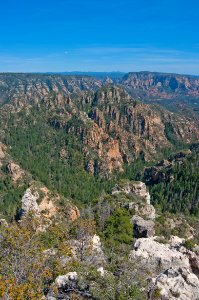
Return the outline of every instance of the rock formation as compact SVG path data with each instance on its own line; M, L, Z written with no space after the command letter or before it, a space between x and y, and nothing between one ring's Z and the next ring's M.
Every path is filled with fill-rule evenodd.
M131 221L132 221L133 227L133 234L134 238L147 238L151 237L155 235L155 231L154 227L155 225L153 221L149 220L145 220L142 218L138 216L134 215Z
M173 268L168 269L153 279L153 283L149 291L149 295L148 299L150 300L155 298L152 297L156 294L155 293L158 289L159 295L158 299L171 300L175 300L177 299L182 300L186 300L190 299L194 300L198 300L199 292L199 280L197 276L185 268L177 268L171 267Z
M9 161L9 163L7 165L7 170L11 177L14 183L15 183L19 180L23 178L25 173L24 172L19 165L13 162L14 161Z
M144 183L140 181L124 181L126 182L121 182L114 187L112 191L112 194L118 194L122 192L122 193L129 194L133 194L146 200L146 204L150 204L150 195L148 191L147 190L145 183Z
M71 203L68 199L65 203L65 208L63 209L67 210L67 216L64 216L58 204L58 203L60 199L60 195L55 193L52 197L50 190L49 190L45 187L35 187L33 183L32 182L32 186L26 190L22 198L21 215L21 217L26 217L29 213L33 213L34 216L38 216L42 217L47 220L49 220L52 218L56 217L58 215L63 217L67 217L67 219L73 222L80 216L80 212L78 208Z
M36 215L38 215L40 211L37 201L39 198L39 194L36 190L35 192L28 188L22 198L22 216L25 216L32 212Z
M65 275L61 275L56 278L55 283L59 289L60 288L63 287L70 283L75 282L77 281L78 277L76 272L70 272Z
M199 95L198 89L199 83L199 78L194 77L190 76L171 74L160 73L150 72L133 72L124 76L119 82L126 87L133 95L138 97L142 96L143 98L152 99L156 98L161 99L170 99L179 97L181 95L189 97L198 97Z
M198 135L198 121L183 115L174 114L162 108L155 107L136 101L129 94L124 87L111 84L105 84L97 79L85 77L71 77L56 75L45 75L17 74L11 82L12 74L0 74L0 83L6 87L4 91L5 95L3 97L11 99L9 103L3 105L0 111L0 122L3 129L9 113L12 113L16 124L21 127L22 119L17 117L18 112L27 113L31 113L31 109L37 109L39 112L38 116L34 114L34 122L36 122L40 114L44 115L43 122L56 130L66 130L66 137L68 134L75 135L82 148L87 148L85 168L88 172L110 178L113 172L123 172L125 164L133 163L138 157L148 161L154 158L156 154L164 148L172 148L173 144L166 132L167 127L171 130L175 141L180 141L187 143L195 140ZM60 148L60 155L62 159L65 158L68 148Z
M159 269L159 271L163 271L172 267L176 268L183 267L191 270L191 268L188 256L179 251L167 244L160 243L158 242L153 238L140 238L135 241L134 246L134 250L132 250L130 255L130 259L135 259L146 265L150 270L156 273Z

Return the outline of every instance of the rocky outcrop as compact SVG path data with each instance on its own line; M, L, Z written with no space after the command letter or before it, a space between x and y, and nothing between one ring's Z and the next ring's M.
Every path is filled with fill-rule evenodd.
M38 217L42 217L47 220L49 220L52 218L56 217L58 215L61 217L67 217L67 219L73 222L78 218L80 217L80 210L69 201L65 201L65 213L64 215L58 204L60 199L60 195L58 194L51 194L50 190L47 189L49 188L43 187L35 187L33 183L32 186L26 190L22 198L21 216L19 217L24 217L28 215L29 213L33 213L33 215Z
M25 173L18 164L14 163L13 161L9 161L9 163L7 165L7 171L11 177L14 183L16 183L16 182L24 177Z
M150 99L150 98L155 99L153 98L164 99L170 99L178 97L183 95L185 97L199 97L199 77L181 75L150 72L132 72L124 76L119 82L126 87L130 91L133 96L140 97Z
M172 248L170 244L165 244L157 242L154 238L139 238L134 244L134 248L131 252L130 259L134 259L146 265L151 271L155 273L159 270L159 272L172 267L177 268L181 267L191 269L191 268L188 256L174 248Z
M122 205L132 213L146 219L154 220L156 215L154 206L150 204L150 195L144 182L138 181L121 180L112 190L112 195L116 195L123 194L127 196L129 196L129 201Z
M155 225L153 221L149 220L145 220L142 218L138 216L134 215L131 221L133 225L133 234L134 238L147 238L151 237L155 235L155 231L154 227Z
M82 278L81 275L77 274L77 272L70 272L66 274L58 276L55 280L54 284L52 286L47 295L46 300L67 299L78 299L93 299L90 292L89 291L89 287L88 283L86 283L85 279Z
M173 268L168 269L162 273L152 280L153 282L149 290L149 294L148 299L150 300L154 299L169 300L175 300L177 299L182 300L186 300L190 299L194 300L198 300L199 290L199 280L197 276L189 271L188 269L184 268L177 268L171 267Z
M147 203L143 205L143 204L138 203L134 202L130 202L125 205L125 206L130 212L134 212L135 214L140 216L146 219L154 220L156 216L156 212L154 206L150 204Z
M80 217L80 213L79 209L75 206L71 206L69 210L69 217L70 221L74 222L76 220Z
M6 220L4 219L0 219L0 226L7 227L8 227L8 224Z
M171 148L172 144L166 133L167 124L172 129L172 133L176 141L188 143L196 139L198 128L198 124L195 120L175 114L161 108L153 107L134 100L122 86L110 85L104 85L98 80L82 77L69 77L57 75L32 75L18 74L14 76L12 81L12 74L0 74L0 82L4 82L5 89L9 96L10 102L2 107L0 111L0 124L3 129L9 113L13 114L15 126L22 126L23 121L23 117L18 118L18 112L23 111L24 115L31 112L32 107L40 112L40 114L32 116L36 124L41 113L44 117L43 122L46 123L55 130L66 130L66 139L68 135L75 135L77 142L83 149L87 148L88 151L81 153L85 168L88 172L110 178L114 172L124 172L124 164L132 164L137 158L141 158L147 161L152 160L159 151L164 148ZM61 159L67 159L68 148L66 142L66 148L59 151Z
M172 169L179 164L183 164L192 152L189 148L188 150L181 151L169 157L168 160L163 160L158 163L154 166L149 167L145 168L143 176L143 180L148 184L156 184L162 182L169 182L169 183L173 182L174 178L172 174Z
M144 199L145 199L146 203L149 204L150 204L150 195L148 191L147 190L145 183L144 183L140 181L121 181L120 183L115 186L112 190L112 195L121 193L135 195Z
M70 272L65 275L61 275L56 278L55 283L58 288L65 287L67 285L69 285L75 282L77 282L78 277L76 272Z
M25 216L32 212L36 215L38 215L40 211L37 201L39 198L39 194L36 190L35 192L28 188L22 198L22 209L21 207L22 212L22 216Z

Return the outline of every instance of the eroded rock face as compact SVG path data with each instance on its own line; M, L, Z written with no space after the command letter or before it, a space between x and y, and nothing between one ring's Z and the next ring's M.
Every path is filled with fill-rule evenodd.
M132 94L138 97L140 96L146 98L147 100L151 98L166 99L171 99L181 95L192 96L199 96L198 88L199 82L198 78L193 78L195 77L181 75L171 74L158 73L154 72L132 72L125 75L120 81L120 83L132 90Z
M18 165L12 161L10 161L7 165L7 170L11 177L14 183L19 180L23 178L22 177L26 174L24 172L19 165Z
M35 188L34 185L33 185L25 191L24 195L23 195L21 203L22 203L21 212L21 217L25 217L26 216L31 212L35 215L33 216L38 216L42 217L46 220L49 220L54 217L58 214L62 215L62 213L58 205L58 201L60 200L60 196L59 194L55 194L52 196L51 192L45 187ZM69 201L65 203L65 208L67 211L67 215L65 216L69 220L73 222L78 218L80 217L80 210Z
M2 82L5 87L5 98L12 99L9 104L5 104L2 108L2 112L7 119L7 114L11 111L16 114L20 111L31 113L31 107L47 112L44 122L48 124L55 129L59 130L64 128L68 133L74 133L82 147L88 147L89 153L85 160L89 163L85 167L89 172L97 174L101 176L110 178L113 172L123 172L125 163L132 164L136 158L141 158L149 161L155 157L160 148L167 148L172 146L165 132L167 122L172 126L176 139L185 143L194 142L198 129L198 122L190 118L184 116L180 116L163 109L159 110L146 104L134 100L128 92L121 86L106 84L94 78L80 77L71 76L67 77L56 75L52 76L46 75L19 74L13 77L12 74L1 74L0 77ZM60 151L60 156L62 159L66 158L68 149L67 148ZM22 124L18 117L15 119L19 127ZM96 161L93 171L92 160ZM36 115L33 122L37 122L37 117ZM87 111L89 106L89 113L84 112Z
M147 238L151 237L155 235L154 222L150 220L144 220L144 219L140 217L135 215L134 217L133 215L132 221L131 219L133 226L133 236L136 238Z
M38 215L40 211L37 201L39 198L39 193L37 191L33 192L30 188L28 188L22 198L22 216L26 216L28 213L32 212L37 215Z
M176 268L183 267L190 269L190 267L189 258L184 254L167 244L158 243L154 238L141 238L137 240L136 241L134 245L134 250L131 251L130 255L130 259L134 259L146 264L146 266L155 272L167 269L172 267Z
M182 164L186 161L186 157L192 153L190 149L182 151L181 151L175 154L176 155L171 155L168 160L163 160L158 163L154 166L148 167L145 168L143 178L146 183L152 184L156 184L162 182L171 182L175 179L174 178L171 174L172 169L175 165Z
M135 214L151 220L154 220L156 216L156 212L154 206L150 204L140 205L139 204L134 202L131 202L127 204L126 207L128 209L131 211L132 209L135 213Z
M155 290L158 289L161 296L157 299L172 300L177 300L175 299L184 300L198 300L199 294L199 280L197 276L189 271L188 269L184 268L171 268L160 274L155 278L153 280L153 284L150 288L149 292L149 296L148 298L149 300L153 299L153 295Z
M122 192L126 194L134 194L140 197L145 199L147 204L150 204L150 195L148 191L147 190L145 183L144 183L140 181L128 181L126 182L121 184L117 184L113 189L112 192L113 196L114 194L118 194Z
M72 206L70 209L69 213L69 217L72 222L73 222L80 217L80 213L79 209L75 206Z

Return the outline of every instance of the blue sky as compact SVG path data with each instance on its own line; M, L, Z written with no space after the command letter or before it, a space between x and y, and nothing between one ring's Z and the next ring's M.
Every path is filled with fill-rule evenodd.
M199 74L199 0L193 0L103 0L29 0L2 0L0 8L0 71L23 72L70 71L78 70L83 71L138 71L145 70L195 74Z

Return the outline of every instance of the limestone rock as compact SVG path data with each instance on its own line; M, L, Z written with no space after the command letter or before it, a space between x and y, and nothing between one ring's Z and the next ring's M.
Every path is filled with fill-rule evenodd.
M134 245L134 250L131 251L130 255L130 259L134 259L143 263L152 271L156 272L158 270L164 270L172 267L176 268L183 267L190 269L190 267L189 258L184 254L174 248L171 248L169 244L162 244L155 241L155 238L141 238L137 240L136 241Z
M191 251L188 251L188 256L190 264L192 270L195 274L199 275L199 255Z
M132 220L134 237L137 238L147 238L151 237L155 235L154 222L150 220L144 220L144 219L140 217L135 215L136 216L133 216Z
M139 204L134 202L131 202L127 204L126 203L125 207L130 210L133 210L137 216L138 215L144 217L148 219L154 220L156 216L156 212L154 206L150 204L146 204L142 205Z
M181 238L180 238L177 236L171 236L169 242L171 246L171 247L176 248L178 248L179 250L180 246L182 246L185 241L185 239Z
M103 267L98 268L97 270L103 278L104 274L105 276L105 271Z
M56 284L58 288L64 287L65 285L73 283L77 281L78 277L76 272L70 272L65 275L59 276L58 276L55 281L55 285Z
M118 194L122 192L126 194L133 194L145 199L147 204L150 204L150 195L148 191L147 190L145 183L144 183L140 181L125 181L127 182L122 182L118 184L113 188L112 192L113 196L114 194Z
M39 194L36 190L36 192L34 192L29 188L28 188L22 198L22 216L24 216L28 214L30 212L34 212L35 214L39 214L39 207L37 201L39 198Z
M89 292L89 287L80 274L78 274L75 272L70 272L65 275L58 276L55 280L48 292L47 296L47 300L61 299L65 299L70 300L68 299L73 299L74 294L75 294L77 298L75 299L92 299L91 295Z
M155 278L153 280L153 284L150 288L148 300L153 299L153 292L157 289L159 289L161 297L158 299L171 300L177 300L175 299L183 300L187 300L191 299L193 300L197 300L199 296L199 280L197 276L189 271L188 269L184 268L171 268L162 273Z

